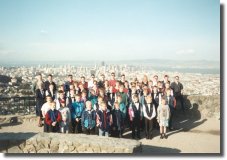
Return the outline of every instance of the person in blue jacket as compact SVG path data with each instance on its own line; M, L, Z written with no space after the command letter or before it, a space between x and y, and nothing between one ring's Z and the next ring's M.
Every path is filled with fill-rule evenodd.
M80 133L82 132L81 119L82 113L84 110L84 103L81 101L80 100L81 96L80 98L80 94L76 94L77 95L75 97L76 101L72 103L71 114L72 122L71 120L72 124L72 132L75 133Z
M93 135L95 134L96 118L96 112L93 108L92 110L92 105L91 101L86 101L86 109L83 111L81 120L82 128L83 132L88 135Z

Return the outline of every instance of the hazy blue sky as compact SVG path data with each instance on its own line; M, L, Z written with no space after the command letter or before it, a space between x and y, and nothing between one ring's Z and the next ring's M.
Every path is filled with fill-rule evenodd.
M162 58L169 59L178 59L193 60L197 59L216 60L220 60L220 4L219 0L0 0L0 61L5 60L73 60L118 60Z

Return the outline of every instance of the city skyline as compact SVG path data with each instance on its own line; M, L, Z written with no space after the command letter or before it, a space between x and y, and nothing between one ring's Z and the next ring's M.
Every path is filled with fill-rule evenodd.
M220 2L216 0L187 0L183 1L177 0L149 1L151 0L135 1L104 1L100 0L94 1L30 1L26 0L16 1L8 1L4 0L0 2L0 18L1 22L0 29L0 51L1 61L21 61L42 60L65 61L69 60L82 61L88 60L105 61L156 59L199 60L220 61Z

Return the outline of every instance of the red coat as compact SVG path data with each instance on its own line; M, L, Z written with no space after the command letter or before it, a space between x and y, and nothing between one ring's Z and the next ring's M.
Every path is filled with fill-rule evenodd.
M49 110L45 116L45 122L49 125L50 125L54 122L51 120L50 111L52 110ZM57 122L59 122L57 123L61 122L62 118L61 119L61 115L59 111L55 109L54 112L56 116L55 115L56 121Z
M115 87L116 85L116 80L109 80L109 85Z
M82 82L79 83L82 84L85 89L89 88L88 87L88 82L85 82L83 85Z

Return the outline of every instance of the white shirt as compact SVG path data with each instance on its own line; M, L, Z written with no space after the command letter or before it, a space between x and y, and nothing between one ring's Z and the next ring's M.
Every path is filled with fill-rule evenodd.
M139 110L139 103L135 103L136 109Z
M92 81L91 79L88 83L88 88L92 88L94 85L93 79Z
M41 108L42 113L43 113L43 111L45 116L47 112L52 108L50 106L47 102L43 104Z
M144 104L143 106L143 110L144 116L145 117L150 120L154 118L156 115L155 107L153 103L153 106L152 105L151 107L153 107L153 111L152 115L153 116L149 117L146 112L146 108ZM151 104L147 104L148 106L148 110L150 111L150 106Z

